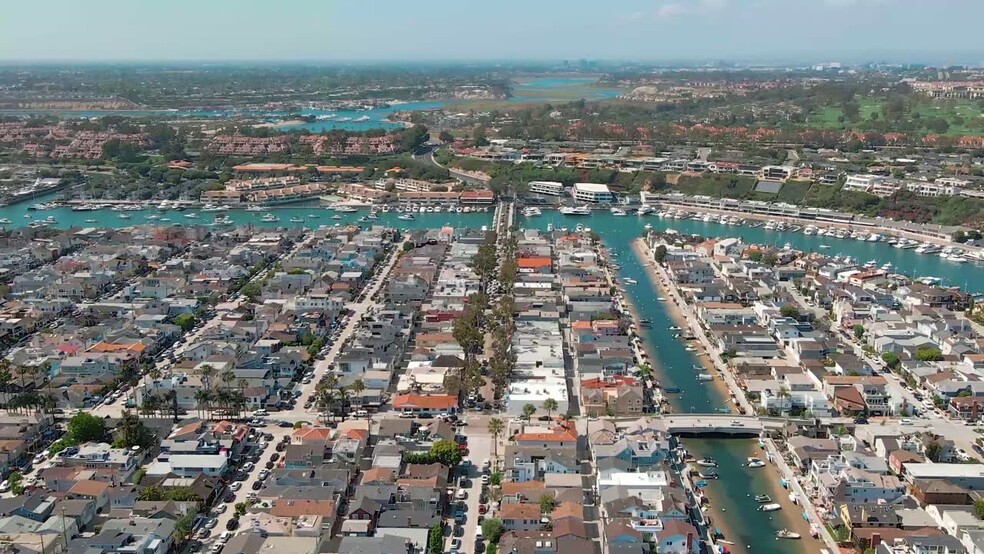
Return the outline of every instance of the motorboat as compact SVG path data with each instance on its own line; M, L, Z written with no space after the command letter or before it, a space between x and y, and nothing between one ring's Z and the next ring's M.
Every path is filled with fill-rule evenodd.
M623 281L627 284L634 285L638 283L638 281L634 279L630 278L624 278Z
M415 219L412 213L405 213L401 215L399 215L397 219L406 221L413 220Z
M184 217L190 219L194 219L198 218L198 214L194 212L192 212L185 214Z
M566 206L559 209L559 211L562 215L579 216L586 216L591 215L591 209L585 206L571 207Z
M776 533L777 539L790 539L795 540L801 538L800 534L790 531L786 529L782 529Z
M250 212L257 212L262 211L262 207L257 205L251 205L245 209L245 211Z
M336 220L341 220L342 218L341 216L336 214L337 215L333 215L331 219Z
M128 214L124 213L117 214L119 219L130 219L133 217Z
M522 215L525 217L532 217L542 215L542 211L536 207L527 207L522 210Z
M280 221L278 217L271 213L266 213L261 219L261 221L266 222L275 222Z
M334 207L334 211L342 213L353 213L359 211L353 206L342 205Z
M717 467L718 463L713 458L709 457L705 457L697 461L697 465L704 467Z
M704 382L713 380L713 375L704 373L700 373L702 374L698 374L697 379L698 381L702 381Z
M702 470L697 474L703 479L718 479L719 475L715 469L711 468L706 469Z
M304 218L297 216L293 216L295 217L291 217L289 221L292 223L302 223L304 222Z
M0 218L0 224L7 225L5 224L10 224L12 223L11 220L10 220L6 218Z
M610 210L611 214L615 216L626 216L627 214L628 213L624 210L620 208L616 207L611 207Z
M771 497L770 496L766 494L761 494L763 495L756 495L755 497L755 501L760 504L771 503L772 501Z
M662 389L664 393L673 393L673 394L682 392L681 391L680 387L670 386L669 387L665 387Z
M754 457L750 457L747 461L748 461L747 467L752 468L760 468L766 466L765 462L758 458Z
M648 223L644 225L644 229L647 231L649 231L653 229L653 226L650 224Z
M782 509L781 505L777 503L767 503L762 505L757 508L758 511L767 512L777 511Z

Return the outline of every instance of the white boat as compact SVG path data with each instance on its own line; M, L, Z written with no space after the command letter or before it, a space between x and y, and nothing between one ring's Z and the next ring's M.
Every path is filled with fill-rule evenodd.
M782 506L777 503L768 503L762 505L757 508L758 511L768 512L781 510Z
M343 205L341 206L337 206L333 209L337 212L342 213L349 213L358 212L357 208L351 206Z
M615 216L626 216L627 214L628 213L624 210L620 208L616 207L611 207L610 210L611 214Z
M193 212L191 212L189 213L184 215L184 217L190 219L194 219L198 218L198 217L197 213Z
M6 218L0 218L0 224L7 225L5 224L10 224L12 223L11 220L10 220Z
M697 379L699 381L712 381L713 379L713 375L704 373L700 373L702 374L698 374Z
M717 467L718 463L713 458L709 457L705 457L697 461L697 464L702 467Z
M746 460L748 461L747 467L752 468L760 468L766 466L765 462L758 458L754 457L750 457Z
M637 284L637 280L630 278L624 278L623 281L627 284L633 285Z
M258 212L262 211L262 207L257 205L252 205L248 207L247 207L245 211L250 212Z
M97 220L95 219L86 219L85 222L88 223L92 224L97 223Z
M538 216L542 214L542 212L539 208L535 207L528 207L523 209L522 214L525 217L531 217Z
M317 214L313 214L312 212L312 214L308 214L308 216L307 217L311 219L315 219L319 217Z
M118 216L119 219L132 219L130 218L133 217L128 214L124 213L120 213Z
M795 540L801 538L801 535L797 533L789 531L786 529L782 529L776 533L777 539L791 539Z
M652 230L653 226L650 224L648 223L644 225L644 229L648 231L651 230Z
M400 220L413 220L415 219L412 213L405 213L397 217Z
M303 218L298 216L293 216L295 217L291 217L289 221L293 223L303 223L304 219Z
M352 120L355 122L365 122L370 120L370 117L366 116L361 116Z
M563 215L580 216L584 216L591 215L591 209L585 206L571 207L565 207L559 208L559 212Z
M342 219L341 216L337 215L333 215L332 218L334 220L340 220Z
M552 223L548 223L547 228L547 232L553 232L554 228L553 224Z
M278 217L271 213L266 213L261 219L261 221L266 222L275 222L280 221Z
M644 206L640 206L637 210L637 215L641 215L640 216L649 214L654 212L655 211L653 207L646 205L642 205Z

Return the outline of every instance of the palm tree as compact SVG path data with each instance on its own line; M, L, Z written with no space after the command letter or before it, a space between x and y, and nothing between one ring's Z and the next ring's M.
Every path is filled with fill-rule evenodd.
M238 381L240 394L242 398L242 405L241 403L242 410L245 410L247 403L245 392L249 384L247 379L243 378ZM237 417L242 415L241 411L237 413Z
M47 391L47 396L52 399L55 397L52 395L51 386L52 380L51 369L52 365L49 360L46 360L38 366L37 366L39 373L43 374L45 378L46 385Z
M779 401L780 410L781 414L785 416L787 414L785 398L790 398L790 393L788 389L785 385L780 385L776 393L776 396Z
M361 395L366 389L364 381L361 379L356 379L349 387L349 391L355 396L359 397L359 404L361 407L362 403Z
M206 389L211 389L211 381L212 377L216 374L216 369L212 365L208 364L203 364L199 369L199 374L204 384Z
M554 399L548 398L543 401L542 407L548 414L548 419L552 414L552 412L558 409L558 402Z
M349 396L349 388L342 386L337 389L337 391L339 402L339 409L342 421L344 422L347 415L347 407Z
M324 422L327 426L330 416L330 408L333 402L334 396L334 390L326 386L320 386L317 391L317 404L319 408L319 418L323 414Z
M5 358L0 358L0 389L4 396L4 402L9 412L10 389L10 385L13 379L12 373L10 369L10 362Z
M231 386L230 384L235 380L235 372L231 369L226 369L221 375L221 381L225 384L227 388Z
M211 398L210 392L206 389L197 389L194 394L194 398L196 401L196 405L199 412L199 416L201 417Z
M488 430L493 439L493 458L497 458L497 451L498 437L502 435L505 429L503 420L497 417L492 417L488 423Z

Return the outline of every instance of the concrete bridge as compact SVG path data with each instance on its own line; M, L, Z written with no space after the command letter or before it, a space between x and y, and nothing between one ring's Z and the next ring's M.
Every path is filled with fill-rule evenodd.
M720 434L740 436L758 436L763 432L770 434L781 431L791 420L780 418L759 417L728 414L670 414L654 418L662 428L670 434L683 436L692 435Z

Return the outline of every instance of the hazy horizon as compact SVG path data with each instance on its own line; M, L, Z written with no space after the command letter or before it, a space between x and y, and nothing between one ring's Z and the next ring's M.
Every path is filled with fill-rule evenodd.
M515 0L475 3L435 0L420 6L393 0L369 0L359 3L307 0L283 0L275 4L253 0L225 3L182 0L149 3L126 0L50 0L46 2L9 4L0 23L0 61L7 63L177 63L404 63L408 61L448 63L545 63L566 60L685 64L718 61L755 64L842 62L926 63L936 65L978 65L984 63L984 47L978 39L978 22L984 19L984 1L966 0L649 0L522 2Z

